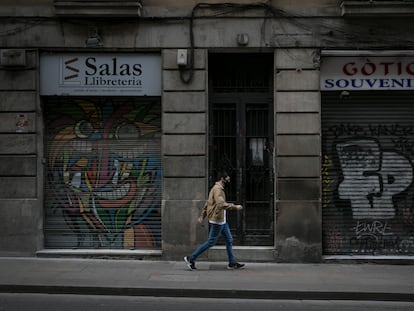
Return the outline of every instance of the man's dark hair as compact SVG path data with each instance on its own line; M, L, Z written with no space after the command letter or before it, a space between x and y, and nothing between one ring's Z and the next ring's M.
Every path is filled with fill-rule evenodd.
M218 172L217 176L217 180L221 180L221 178L225 178L230 175L225 171L220 171L222 172Z

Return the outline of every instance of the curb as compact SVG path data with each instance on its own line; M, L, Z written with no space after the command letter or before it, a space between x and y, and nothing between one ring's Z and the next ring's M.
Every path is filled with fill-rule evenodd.
M26 293L49 294L99 295L128 296L176 297L187 298L225 298L283 300L345 300L368 301L387 301L414 302L414 293L364 292L333 292L311 291L269 291L247 290L225 290L203 289L167 288L136 288L114 287L62 286L35 285L0 285L0 293Z

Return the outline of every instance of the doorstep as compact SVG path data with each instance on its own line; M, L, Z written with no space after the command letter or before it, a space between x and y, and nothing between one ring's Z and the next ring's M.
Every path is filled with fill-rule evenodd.
M238 261L243 262L271 262L275 261L276 255L276 249L272 246L233 246L233 250L234 254ZM208 260L213 261L227 261L227 255L225 245L221 246L214 246L208 250Z

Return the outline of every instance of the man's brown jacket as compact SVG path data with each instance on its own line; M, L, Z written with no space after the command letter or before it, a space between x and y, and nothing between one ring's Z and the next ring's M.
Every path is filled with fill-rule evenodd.
M227 203L224 190L220 182L216 182L210 191L208 199L205 204L200 214L203 219L208 216L208 220L219 223L224 221L224 210L231 209L236 209L236 205L231 203Z

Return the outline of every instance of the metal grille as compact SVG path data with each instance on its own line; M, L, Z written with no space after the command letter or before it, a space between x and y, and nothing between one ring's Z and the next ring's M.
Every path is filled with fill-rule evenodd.
M414 192L413 176L414 144L414 92L370 92L351 92L350 97L341 99L339 92L322 93L322 145L323 149L322 178L323 240L324 254L381 255L414 255L414 210L413 206Z
M247 158L245 170L246 178L246 185L245 189L246 193L246 207L245 227L247 238L256 236L271 237L273 229L273 210L271 201L272 185L271 154L269 147L269 108L267 104L249 104L246 108L246 136Z
M237 118L236 120L237 111L235 103L222 103L222 104L212 106L212 115L210 127L210 165L210 186L214 185L218 172L226 171L230 175L232 182L230 188L226 189L227 201L235 201L239 199L236 192L237 184L237 140Z
M46 148L45 153L47 157L45 193L45 248L75 248L86 249L95 248L112 249L161 248L161 159L160 155L161 119L160 105L158 101L139 102L135 100L95 99L71 99L47 100L44 106L46 130Z

